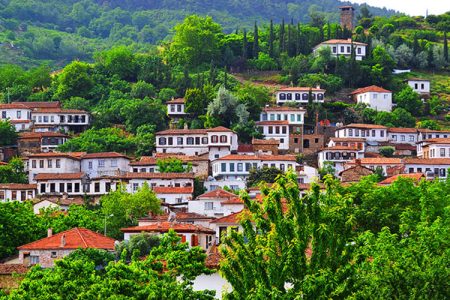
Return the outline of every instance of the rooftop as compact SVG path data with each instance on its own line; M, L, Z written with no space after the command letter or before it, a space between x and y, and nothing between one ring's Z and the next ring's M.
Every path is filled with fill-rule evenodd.
M374 85L366 87L357 89L351 93L353 95L365 93L369 92L386 93L392 93L392 92L383 88Z
M178 233L198 233L215 234L215 231L200 225L196 225L187 223L183 223L164 221L162 222L157 222L153 224L143 226L139 226L124 228L121 229L122 232L132 233L135 232L139 233L142 232L156 232L163 233L167 232L171 229Z
M377 165L378 164L385 164L389 165L394 164L402 164L402 159L398 158L391 158L379 157L377 158L361 158L360 161L362 165L364 165L369 164L367 165L373 164ZM348 164L353 165L351 164L356 164L356 160L353 160L347 163Z
M158 173L138 172L140 173L134 172L128 172L121 178L128 179L194 179L194 176L195 177L193 173Z
M114 246L115 240L85 228L73 228L36 241L18 247L19 250L54 250L67 249L90 248L110 250L114 250Z
M9 183L7 184L0 184L0 189L7 190L31 190L36 189L36 184L23 184L13 183Z
M287 88L282 88L276 91L279 92L309 92L310 90L316 92L325 92L325 90L320 88L308 87L285 87Z
M85 173L81 172L77 172L79 173L39 173L35 176L35 180L37 181L54 180L81 180L85 175Z
M349 124L342 127L338 128L338 130L344 128L350 128L367 129L387 129L387 127L381 125L371 124L367 124L351 123L353 124Z
M416 181L418 181L425 177L426 176L422 173L412 173L408 174L401 174L395 175L384 180L378 183L381 185L386 185L391 184L399 178L410 178Z
M157 194L192 194L193 192L193 187L152 187L152 190Z
M175 98L177 99L173 99L166 102L166 104L183 104L185 103L185 99L183 98Z
M367 46L367 44L359 42L353 41L350 39L331 39L327 41L325 41L318 45L327 44L349 44L349 45L353 43L353 45L363 46Z
M450 158L406 158L404 162L406 163L404 164L426 165L443 165L447 166L450 165Z

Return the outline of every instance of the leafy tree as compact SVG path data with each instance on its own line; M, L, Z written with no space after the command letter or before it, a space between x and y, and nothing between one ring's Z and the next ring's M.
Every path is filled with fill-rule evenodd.
M137 68L136 59L134 55L131 50L127 47L123 46L119 46L103 52L101 52L96 54L95 57L96 61L100 68L104 69L104 72L110 75L117 75L120 79L134 81L137 76L136 72Z
M111 192L100 199L102 214L106 217L107 229L107 235L112 237L119 238L122 236L120 229L128 226L136 225L138 218L145 216L150 212L155 213L160 213L160 202L153 191L149 187L146 183L138 191L133 194L129 194L121 189Z
M251 143L252 139L259 139L263 137L263 135L257 127L255 121L251 120L246 123L239 123L233 126L232 129L237 135L240 143Z
M115 128L104 128L100 129L90 129L83 132L79 136L69 140L64 144L59 146L58 150L65 152L82 151L91 153L100 152L111 152L132 153L136 148L135 138L121 129Z
M86 63L75 61L65 67L61 75L58 76L57 81L58 83L56 88L55 99L69 99L72 97L76 97L89 98L91 91L94 86L94 82L91 76L92 66Z
M399 93L395 95L395 99L398 107L403 108L412 114L417 116L421 114L423 109L423 104L418 94L409 86L407 86L399 92Z
M441 128L437 121L433 120L423 120L419 122L418 121L417 126L418 128L422 128L434 130L441 130Z
M255 22L254 26L253 41L253 58L259 57L259 53L260 49L259 44L259 34L258 27L256 21Z
M346 278L353 275L350 266L353 250L350 243L353 235L352 230L354 223L351 201L332 194L337 192L334 181L328 179L326 184L327 192L322 194L318 185L313 185L311 193L301 199L297 179L292 171L280 177L272 187L263 189L263 202L253 201L247 196L242 197L248 210L241 216L242 233L231 230L223 237L224 243L219 249L223 256L220 267L222 273L232 286L233 290L224 295L224 299L241 299L243 294L255 297L267 297L281 299L294 299L298 297L309 299L336 297L345 297L350 295Z
M18 135L16 132L15 128L9 121L5 120L0 120L0 147L5 146L16 145Z
M39 238L41 234L44 230L40 227L38 218L33 211L33 206L31 202L8 201L6 202L0 202L0 238L0 259L2 259L15 254L17 250L16 247L33 241Z
M71 97L70 99L63 101L62 106L66 109L73 109L89 111L91 109L91 105L90 101L84 98L78 97Z
M218 36L222 30L221 26L213 21L211 17L201 17L196 15L192 15L185 18L183 22L175 26L175 33L168 53L170 61L181 66L188 66L192 68L202 65L204 63L210 63L216 56L219 52L219 38Z
M321 179L324 179L328 175L334 176L336 174L336 170L332 162L325 161L323 167L319 169L319 174Z
M254 187L258 185L263 182L268 183L274 183L277 178L284 173L280 169L273 167L263 167L261 168L252 168L249 173L249 177L247 179L247 187Z
M414 117L412 116L410 112L400 107L397 107L392 113L393 123L395 127L408 127L410 128L415 127L415 123L416 121Z
M245 84L238 87L235 93L236 97L237 97L239 102L245 105L250 115L250 119L257 120L259 119L259 115L263 107L270 102L271 99L269 91L266 87L261 87L254 85L249 84Z
M27 174L24 169L24 164L23 162L20 158L16 157L12 159L11 159L7 165L0 165L0 183L28 183Z
M131 91L130 95L134 98L144 99L146 97L154 97L155 95L155 89L153 85L149 83L147 83L143 81L138 81L137 83L133 85Z
M132 235L129 241L121 241L115 248L117 258L123 258L126 254L126 261L130 261L133 255L137 253L138 257L144 257L149 254L152 248L159 246L160 242L158 235L146 233L143 233Z
M382 156L387 157L392 157L395 151L395 148L391 146L382 146L384 147L380 147L379 152Z
M222 125L228 128L232 127L232 125L239 123L246 123L249 117L249 113L245 104L239 103L239 100L230 92L223 87L220 87L216 97L208 106L207 113L207 118L206 125L210 127L218 126Z
M136 137L135 136L136 148L136 155L140 156L145 155L151 155L155 146L155 127L154 125L150 125L146 124L148 125L142 125L137 128Z
M158 159L157 162L159 172L164 173L182 173L191 172L192 170L192 165L189 161L186 165L182 160L175 158L167 158L165 159Z
M185 94L186 108L186 112L188 113L194 117L201 115L203 115L205 111L205 107L207 106L205 94L202 89L196 88L192 88L194 89L187 89Z
M430 114L436 116L443 112L444 110L444 108L445 102L442 100L437 96L433 96L429 99L428 99L427 103L429 107Z

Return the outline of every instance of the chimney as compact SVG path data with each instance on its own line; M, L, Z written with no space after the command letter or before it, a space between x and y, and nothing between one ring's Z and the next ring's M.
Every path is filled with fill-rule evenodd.
M188 124L186 123L184 123L184 129L187 130L188 128Z
M66 243L66 237L64 233L61 237L61 242L60 246L61 248L65 247Z
M320 89L321 87L319 83L317 86L316 84L316 89Z
M48 228L47 233L47 237L51 237L53 235L52 228Z

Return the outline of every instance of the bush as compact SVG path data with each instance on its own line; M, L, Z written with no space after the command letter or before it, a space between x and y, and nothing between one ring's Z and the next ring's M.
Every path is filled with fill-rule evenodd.
M387 157L392 157L395 151L395 148L391 146L382 146L384 147L380 147L379 152L382 156Z

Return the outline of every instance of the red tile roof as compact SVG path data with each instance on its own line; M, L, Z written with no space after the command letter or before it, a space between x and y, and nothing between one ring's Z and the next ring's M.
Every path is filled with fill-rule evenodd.
M63 157L75 160L81 160L79 159L87 153L85 152L66 152L68 153L60 152L49 152L45 153L40 153L28 155L29 160L30 159L37 158L59 157Z
M266 161L287 161L296 162L296 156L294 155L260 155L258 156L263 162Z
M34 111L36 113L50 113L69 114L88 114L88 112L87 111L72 109L51 108L35 108Z
M185 99L183 98L175 98L177 99L173 99L166 102L166 104L183 104L185 103Z
M115 240L85 228L74 228L69 230L58 233L46 238L18 247L19 250L52 250L67 249L90 248L110 250L114 250L115 246Z
M167 232L171 229L178 233L198 233L215 234L215 231L200 225L196 225L187 223L183 223L173 222L163 221L165 222L157 222L151 225L139 226L124 228L120 230L125 233L140 232L156 232L163 233Z
M361 158L360 160L362 165L364 165L369 164L367 165L374 164L385 164L389 165L396 164L402 164L402 159L398 158L389 158L381 157L379 158ZM352 161L347 164L353 164L357 163L353 159Z
M245 155L231 154L220 158L215 161L224 160L242 160L246 161L251 160L272 161L291 161L295 162L296 160L296 156L292 155Z
M310 90L314 92L325 92L325 90L320 88L306 87L285 87L287 88L282 88L277 91L278 92L309 92Z
M243 211L238 212L234 213L233 213L227 216L222 217L211 221L210 223L217 224L231 224L235 225L239 224L239 218Z
M327 41L325 41L318 45L327 44L351 44L352 42L352 40L350 39L331 39ZM353 43L354 45L367 46L367 44L359 42L353 41Z
M161 131L156 133L156 135L194 135L199 134L197 135L202 135L207 133L207 130L205 129L169 129L167 130Z
M67 135L62 133L56 132L21 132L23 133L19 133L19 139L31 139L47 137L68 137Z
M23 184L13 183L9 183L7 184L0 184L0 189L9 190L32 190L37 188L36 184Z
M154 157L146 156L142 156L139 161L132 162L131 161L130 166L145 166L152 165L152 166L157 164L157 159Z
M285 111L292 112L305 112L306 110L302 108L293 107L285 106L278 106L276 107L267 107L263 108L263 111L268 112L278 111L282 111L287 112Z
M289 125L289 121L285 120L278 120L276 121L260 121L256 122L256 125Z
M217 126L219 127L215 127L213 128L207 129L207 132L233 132L232 130L227 128L223 126Z
M179 222L185 222L193 220L210 220L214 219L213 217L209 217L204 215L192 212L180 212L182 211L174 213L176 214L176 215L175 219ZM169 214L164 214L162 215L157 215L145 217L139 219L139 222L156 222L167 221L169 217Z
M279 145L280 143L280 141L275 139L252 139L252 144L255 145Z
M347 150L350 151L358 151L358 149L357 147L345 146L337 145L335 146L323 148L322 149L321 151L329 151L327 150L334 151L343 151Z
M33 101L29 102L13 102L16 104L21 104L31 109L38 108L58 108L60 107L60 103L59 101L43 102L36 101Z
M0 109L29 109L28 107L24 105L19 103L14 103L14 102L12 103L4 104L0 104Z
M240 153L253 153L254 151L253 145L247 144L242 144L238 145L238 147L237 152Z
M343 138L331 137L330 140L337 142L365 142L365 139L363 138Z
M12 124L18 124L27 123L31 123L31 120L23 119L25 120L7 120Z
M369 92L386 93L392 93L392 92L383 88L374 85L366 87L357 89L351 93L353 95L365 93Z
M425 165L450 165L450 158L427 158L429 159L421 158L408 158L406 159L405 160L405 164Z
M429 133L446 134L450 134L450 131L444 130L435 130L419 128L418 131L422 133Z
M85 174L86 173L80 172L78 173L39 173L35 176L35 180L37 181L56 180L77 180L82 179Z
M193 173L158 173L138 172L128 172L121 178L128 179L194 179L194 176L195 177Z
M82 159L88 159L105 158L127 158L129 159L126 155L115 152L101 152L97 153L89 153L82 156Z
M344 128L351 128L368 129L389 129L386 127L381 125L371 124L363 124L353 123L351 124L346 125L343 127L337 128L338 130Z
M450 138L434 138L430 139L427 139L422 141L422 143L426 143L435 144L450 144Z
M192 194L193 192L193 187L152 187L153 191L157 194Z
M388 132L399 133L416 133L419 131L415 128L388 128Z
M391 184L399 178L411 178L416 181L418 181L425 177L426 176L422 173L412 173L408 174L399 174L388 178L378 183L381 185L386 185Z
M211 199L224 198L228 199L238 197L238 196L233 193L226 191L222 189L215 189L217 190L210 191L198 196L197 199Z

